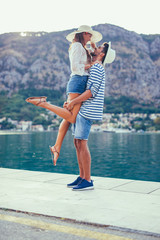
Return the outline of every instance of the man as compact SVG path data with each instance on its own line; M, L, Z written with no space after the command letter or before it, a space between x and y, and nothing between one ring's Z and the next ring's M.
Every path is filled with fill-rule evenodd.
M88 139L91 127L93 120L102 120L103 110L104 97L105 83L105 73L104 66L106 63L110 63L114 61L115 57L115 51L111 49L111 42L105 43L100 47L96 48L93 54L93 60L94 64L90 70L90 75L88 80L87 85L86 91L76 98L69 102L66 106L68 110L71 110L75 104L83 102L79 112L76 119L76 123L72 125L73 128L74 142L76 149L77 156L80 176L73 182L67 185L67 187L72 187L72 190L76 191L81 190L87 190L95 188L91 179L91 157L90 152L88 146Z

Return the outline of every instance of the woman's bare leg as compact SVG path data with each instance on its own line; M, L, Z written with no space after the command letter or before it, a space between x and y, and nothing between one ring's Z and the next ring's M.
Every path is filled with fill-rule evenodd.
M39 103L39 101L39 99L27 99L27 102L37 105L37 102L39 107L45 108L53 112L63 118L65 118L64 119L60 125L58 134L55 145L51 147L51 149L54 155L54 165L56 165L57 160L59 156L60 151L63 141L64 138L68 130L70 123L75 123L76 117L79 111L81 104L76 104L72 110L72 111L67 110L67 109L52 105L47 102L43 102L43 100L42 98L42 102ZM81 94L74 93L70 93L67 101L71 100L79 96Z
M64 118L60 125L56 141L55 145L51 147L52 151L54 155L54 159L53 164L56 165L56 163L59 157L59 155L63 141L64 138L67 132L70 125L70 124L71 123L66 120Z
M79 111L81 104L76 104L73 109L72 111L67 110L66 108L62 108L55 105L53 105L47 102L40 102L40 104L38 99L30 99L26 101L28 102L38 106L49 110L53 112L62 118L70 122L70 123L74 123L76 119L76 117ZM80 95L76 93L72 93L70 94L69 95L69 99L71 100L76 97Z
M64 138L67 132L70 125L70 122L64 119L63 120L60 125L57 137L56 142L54 146L52 148L54 155L54 164L55 166L58 159L61 148L63 141ZM79 111L81 105L79 103L78 106L79 107L73 108L72 115L72 119L73 117L72 121L76 117ZM67 101L74 99L74 98L79 96L81 94L77 94L71 93L71 95L70 93ZM54 151L55 148L57 152Z

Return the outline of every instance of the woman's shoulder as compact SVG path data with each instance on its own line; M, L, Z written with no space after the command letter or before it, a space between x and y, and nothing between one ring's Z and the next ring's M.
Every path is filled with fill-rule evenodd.
M83 45L79 42L74 42L71 44L75 46L78 45L82 46Z
M82 44L79 42L75 42L73 43L72 43L71 47L74 48L83 48Z

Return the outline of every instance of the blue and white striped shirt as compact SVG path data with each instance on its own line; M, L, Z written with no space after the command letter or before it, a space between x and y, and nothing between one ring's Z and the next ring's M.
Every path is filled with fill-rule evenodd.
M103 111L104 99L105 81L105 71L103 66L98 63L95 63L90 69L90 74L88 79L87 84L86 90L90 89L92 94L92 97L83 102L79 112L80 115L88 119L93 120L102 120Z

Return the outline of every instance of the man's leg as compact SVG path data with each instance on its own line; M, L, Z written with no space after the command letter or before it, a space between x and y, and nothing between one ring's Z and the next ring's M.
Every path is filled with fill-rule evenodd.
M76 191L89 190L94 189L93 181L91 179L91 157L87 142L89 141L85 140L76 139L74 140L76 144L75 143L76 149L78 162L79 166L79 170L81 178L81 181L75 186L73 186L72 190Z
M76 150L77 159L79 168L79 175L83 180L84 178L84 172L82 162L80 155L80 145L78 139L74 139L74 143Z
M72 190L85 190L94 189L93 182L91 179L91 157L90 152L88 148L88 139L91 127L92 121L83 117L79 114L78 114L76 119L76 123L72 126L72 129L74 137L74 142L76 149L77 157L79 168L80 177L79 176L73 183L66 185L70 187L72 186L73 187ZM79 178L82 180L78 182Z
M91 181L91 157L90 152L88 146L88 141L86 140L75 139L75 144L77 156L79 166L80 176L82 178L88 181Z

